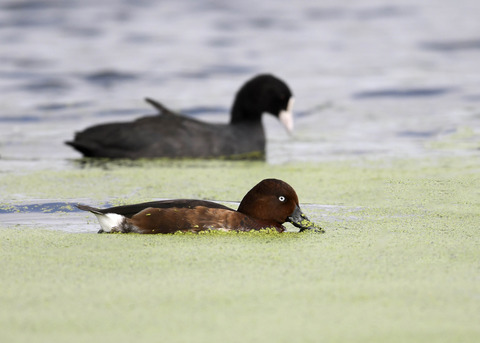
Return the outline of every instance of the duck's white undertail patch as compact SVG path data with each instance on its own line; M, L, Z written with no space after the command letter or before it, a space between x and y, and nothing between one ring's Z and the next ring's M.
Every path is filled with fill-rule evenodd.
M286 110L282 110L279 114L279 120L281 122L290 134L293 130L293 125L294 127L293 120L293 106L295 101L294 97L291 97L288 102Z
M125 217L121 215L113 213L107 213L107 214L92 212L93 213L94 213L98 220L103 231L104 232L108 233L112 231L115 227L115 231L118 231L125 220Z

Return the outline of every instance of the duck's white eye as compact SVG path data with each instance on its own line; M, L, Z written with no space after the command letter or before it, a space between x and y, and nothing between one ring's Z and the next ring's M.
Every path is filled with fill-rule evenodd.
M283 202L287 199L283 196L279 196L278 200L279 199L282 203Z

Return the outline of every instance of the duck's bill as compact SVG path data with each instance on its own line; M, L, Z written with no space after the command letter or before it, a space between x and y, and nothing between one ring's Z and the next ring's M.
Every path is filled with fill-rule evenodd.
M308 231L323 233L324 231L322 228L318 227L315 223L311 222L308 218L301 210L299 206L297 206L291 216L287 218L287 221L291 223L296 227L300 229L299 232Z

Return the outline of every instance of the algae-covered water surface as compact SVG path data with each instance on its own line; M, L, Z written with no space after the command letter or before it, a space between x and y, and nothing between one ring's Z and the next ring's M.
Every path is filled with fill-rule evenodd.
M351 161L274 166L257 163L204 161L164 162L140 162L114 168L112 164L60 171L42 170L4 177L1 194L13 194L14 204L25 199L54 199L68 203L80 200L97 205L108 203L116 204L172 197L204 198L223 201L238 201L253 184L264 177L277 177L289 182L297 191L303 209L310 218L326 230L325 234L300 234L291 226L286 234L258 233L243 234L225 233L158 235L96 235L97 223L89 214L78 212L53 213L51 219L38 225L3 223L0 232L0 252L3 266L0 270L1 294L0 324L2 341L83 341L92 339L105 341L158 340L174 342L262 341L427 342L476 341L480 336L480 245L479 230L480 196L479 163L476 158L445 158L428 160ZM69 219L78 225L68 229ZM3 204L13 202L2 196Z
M0 342L396 342L480 342L480 97L478 0L434 1L401 0L271 1L166 1L70 0L28 1L4 0L0 2L0 200ZM64 144L77 132L96 124L131 121L156 112L142 100L147 96L196 119L227 124L234 95L244 82L259 73L272 73L286 82L295 96L295 130L289 136L275 117L265 114L262 119L267 139L266 161L79 161L80 154ZM280 178L297 191L302 211L326 233L301 233L288 223L286 233L220 233L160 235L99 235L96 217L74 207L78 203L101 207L172 198L209 199L235 208L247 191L264 178Z

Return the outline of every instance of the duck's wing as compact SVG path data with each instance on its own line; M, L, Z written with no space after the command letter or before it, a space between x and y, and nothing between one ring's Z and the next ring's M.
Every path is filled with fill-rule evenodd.
M166 200L146 202L137 204L118 206L104 209L100 209L85 205L76 205L79 209L96 213L100 213L104 214L111 213L119 214L126 217L130 218L134 215L147 208L160 208L164 209L183 208L188 208L192 209L200 206L210 208L214 208L234 211L233 209L215 202L202 200L184 199L176 199L172 200Z

